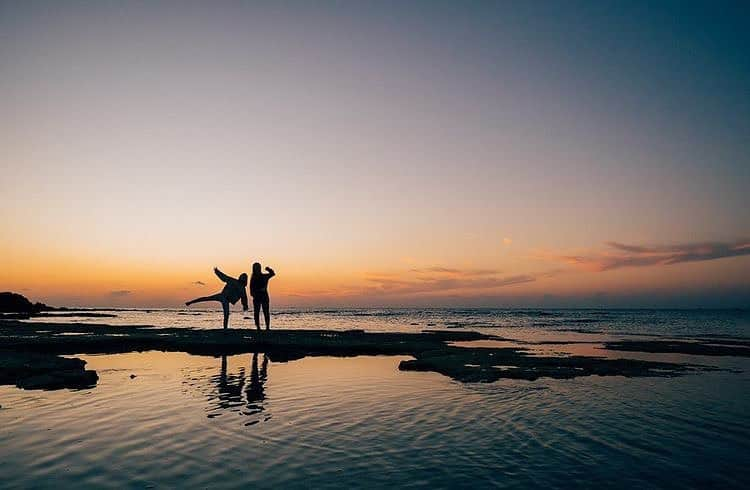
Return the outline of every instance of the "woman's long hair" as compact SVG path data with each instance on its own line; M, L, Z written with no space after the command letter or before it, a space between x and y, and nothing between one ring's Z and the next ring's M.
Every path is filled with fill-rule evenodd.
M262 274L262 270L261 265L259 262L255 262L252 266L252 274L253 276L260 275Z

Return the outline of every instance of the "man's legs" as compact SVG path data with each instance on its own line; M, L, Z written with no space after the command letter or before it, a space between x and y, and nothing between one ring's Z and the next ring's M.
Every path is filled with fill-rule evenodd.
M261 306L261 302L259 299L253 298L254 320L257 330L260 330L260 323L259 318Z
M265 297L262 303L263 312L266 326L266 330L270 330L270 309L269 304L270 302L268 297Z

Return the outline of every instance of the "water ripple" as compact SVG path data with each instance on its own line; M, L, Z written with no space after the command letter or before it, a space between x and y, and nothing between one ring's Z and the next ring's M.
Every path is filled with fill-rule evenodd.
M174 353L142 353L85 357L102 378L95 390L30 392L0 386L0 469L3 487L159 487L238 488L242 487L339 488L352 486L546 488L594 487L633 488L705 487L742 488L749 474L746 456L750 451L750 401L747 396L748 376L719 372L673 379L598 377L530 382L506 380L491 384L460 384L434 373L398 372L399 357L313 358L274 364L261 354L213 358Z

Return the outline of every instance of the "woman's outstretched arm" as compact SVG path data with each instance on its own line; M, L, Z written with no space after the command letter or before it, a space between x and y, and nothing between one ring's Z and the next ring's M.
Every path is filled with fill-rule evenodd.
M233 279L222 272L216 267L214 269L215 274L217 275L219 279L226 283L227 282L231 281Z

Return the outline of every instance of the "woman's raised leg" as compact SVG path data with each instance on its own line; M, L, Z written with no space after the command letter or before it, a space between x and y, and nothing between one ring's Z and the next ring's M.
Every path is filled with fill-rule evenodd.
M210 296L201 297L185 302L186 306L189 306L195 303L203 302L216 301L222 302L224 298L223 293L218 293Z

